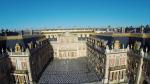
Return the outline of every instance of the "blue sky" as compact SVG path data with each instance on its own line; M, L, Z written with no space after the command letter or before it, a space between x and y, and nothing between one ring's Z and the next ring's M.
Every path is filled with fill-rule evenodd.
M109 25L113 27L124 26L131 26L129 25L136 26L150 24L150 0L0 0L0 28L13 28L11 29L19 28L28 28L32 27L33 28L50 27L50 28L62 26L60 27L73 27L71 26L85 27L89 26L96 27L105 27Z

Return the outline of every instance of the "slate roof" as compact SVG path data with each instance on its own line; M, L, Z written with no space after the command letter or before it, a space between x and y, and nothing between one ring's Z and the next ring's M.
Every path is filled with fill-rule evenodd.
M29 48L28 43L32 43L31 42L35 44L36 42L37 41L43 38L44 37L46 36L40 35L33 35L35 36L31 35L33 36L29 35L27 36L14 36L8 37L10 36L4 37L4 35L1 39L0 37L0 53L2 53L1 50L3 49L5 53L6 51L6 49L10 51L10 49L14 50L15 49L15 45L18 43L21 47L25 49L28 48Z
M143 36L141 36L143 34L138 35L140 36L135 35L132 36L128 35L130 36L126 36L122 34L123 35L119 34L122 36L117 35L119 36L115 36L112 34L100 34L98 35L94 35L95 38L103 39L108 41L107 45L111 46L114 42L115 40L119 40L122 45L123 43L126 48L128 44L129 45L131 49L131 45L133 45L136 41L141 42L141 48L144 48L144 52L147 46L149 52L150 48L150 42L149 44L150 40L150 36L148 35L147 34L146 38Z

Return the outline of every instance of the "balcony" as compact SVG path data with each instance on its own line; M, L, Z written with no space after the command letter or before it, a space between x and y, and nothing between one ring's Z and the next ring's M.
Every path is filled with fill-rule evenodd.
M111 71L123 69L126 69L126 65L121 65L123 66L119 66L111 67L108 69Z
M26 70L16 70L11 73L13 74L27 74L29 72Z
M7 53L11 56L29 56L29 53L27 52L9 52Z

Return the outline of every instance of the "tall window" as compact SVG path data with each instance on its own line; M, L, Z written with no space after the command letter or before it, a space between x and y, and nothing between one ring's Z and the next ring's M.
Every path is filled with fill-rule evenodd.
M114 62L115 60L116 59L112 58L110 59L109 60L109 66L114 66Z
M79 50L83 49L82 48L82 46L79 46Z
M24 76L20 76L16 75L17 79L16 83L17 81L17 84L19 83L20 84L24 84L26 81Z
M120 79L120 70L118 73L118 79Z
M123 79L124 71L122 71L121 79Z
M120 79L122 79L122 71L120 71Z
M64 52L62 57L67 57L66 54L66 52Z
M124 69L123 74L123 79L124 79L126 75L126 71Z
M60 51L59 56L62 57L62 53Z
M110 81L113 81L113 72L110 72Z
M116 56L116 61L115 66L119 66L119 56Z
M112 72L112 82L114 79L114 72Z
M71 52L72 57L74 57L74 52Z
M19 79L18 75L15 75L16 84L17 83L19 82Z
M21 62L22 69L25 70L27 69L27 62Z
M14 69L16 69L16 62L12 61L13 70Z
M19 76L19 83L24 83L24 77L23 76Z
M117 72L115 72L115 76L114 80L117 80Z
M83 48L84 51L86 49L84 45Z
M54 55L57 56L57 52L54 52Z
M120 59L120 65L125 65L125 57L121 56Z

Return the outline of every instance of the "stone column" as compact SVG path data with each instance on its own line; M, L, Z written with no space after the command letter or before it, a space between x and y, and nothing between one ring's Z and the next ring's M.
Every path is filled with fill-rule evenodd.
M29 59L30 55L30 53L28 49L26 49L26 55L28 55L27 62L28 70L29 80L29 84L33 84L32 75L30 63ZM32 60L31 63L32 65Z
M141 54L142 58L140 60L140 64L138 70L139 70L138 73L136 81L136 84L140 84L140 80L142 75L142 70L143 62L144 52L142 48Z
M104 84L108 83L108 79L109 69L109 57L107 53L106 56L106 64L105 71L105 75L103 80Z

